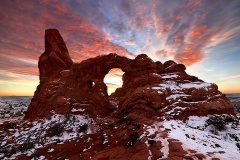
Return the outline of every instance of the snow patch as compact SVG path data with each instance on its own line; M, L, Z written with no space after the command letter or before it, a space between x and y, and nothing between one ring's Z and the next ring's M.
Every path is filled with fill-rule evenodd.
M184 150L189 150L189 149L197 151L199 153L203 154L208 157L206 158L209 159L213 158L228 159L235 160L239 159L239 150L236 145L235 142L234 143L232 139L226 137L229 133L238 135L239 137L239 129L235 130L229 127L224 131L220 131L222 132L218 134L220 135L215 135L210 132L208 128L204 128L205 122L209 117L206 116L204 117L191 116L187 122L185 123L181 121L174 120L166 121L165 120L163 124L164 128L169 128L172 130L168 133L171 138L177 139L184 145L182 145ZM199 129L194 129L197 128Z

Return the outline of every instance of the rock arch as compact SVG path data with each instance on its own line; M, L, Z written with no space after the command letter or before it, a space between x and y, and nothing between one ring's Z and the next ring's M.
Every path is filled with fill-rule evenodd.
M53 111L57 113L62 113L71 112L72 108L80 108L84 107L91 112L97 107L98 113L95 114L105 115L113 108L109 103L109 98L107 92L107 87L103 81L106 74L113 68L119 68L124 72L123 79L123 88L115 94L119 95L124 95L131 85L131 88L152 83L160 82L161 78L148 77L149 80L144 80L144 78L140 78L138 82L135 80L133 85L133 79L139 76L143 76L147 74L162 72L162 64L153 62L147 55L143 54L139 55L134 59L130 59L113 53L99 56L85 60L80 63L74 63L71 59L64 41L57 29L49 29L45 31L45 52L40 56L38 65L40 73L40 83L36 91L26 114L25 118L38 117L45 116Z
M130 59L113 53L99 56L85 60L79 63L74 63L71 59L66 46L57 29L49 29L45 31L45 52L40 56L38 64L40 75L40 83L36 90L26 113L25 119L29 119L39 117L45 117L53 112L63 114L75 111L78 109L84 110L84 114L88 114L94 117L99 116L106 116L111 114L114 109L116 115L128 116L132 119L141 119L145 117L152 118L155 116L163 116L165 111L172 107L174 100L168 98L175 93L163 82L172 80L182 84L190 82L203 82L196 77L186 74L184 65L176 63L172 61L168 61L164 63L152 61L146 54L140 54L134 59ZM225 96L218 91L217 86L213 84L209 84L208 92L201 89L183 88L181 92L188 95L189 101L194 101L194 96L192 91L195 90L194 94L202 93L206 95L211 95L212 99L204 101L200 107L197 102L192 108L192 104L180 114L174 117L183 118L183 115L192 115L196 114L196 108L200 109L200 114L205 115L211 112L218 113L227 113L234 114L233 108ZM122 88L117 89L114 94L109 97L107 93L107 87L103 80L105 76L112 68L119 68L124 72ZM108 100L114 97L118 102L119 106L116 111L116 106L113 106ZM180 106L187 106L183 98L178 102ZM162 84L163 84L160 90L153 89ZM210 107L215 105L215 109Z

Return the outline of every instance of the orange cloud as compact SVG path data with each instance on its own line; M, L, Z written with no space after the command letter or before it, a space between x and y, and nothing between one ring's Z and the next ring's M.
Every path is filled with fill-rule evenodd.
M179 20L183 17L181 15L177 15L176 18L176 20Z
M202 38L203 34L207 32L207 26L199 26L197 27L190 33L193 38Z
M201 50L197 50L186 48L188 49L184 49L179 51L175 53L175 60L188 66L193 64L194 63L201 61L204 57L204 55Z
M119 1L62 1L58 3L48 0L41 1L2 1L0 7L0 41L1 45L0 50L0 68L5 71L15 73L38 76L37 62L39 57L44 51L44 30L48 28L57 28L60 32L64 39L68 48L70 55L75 62L79 62L85 59L95 56L114 52L131 58L138 54L143 52L147 54L155 60L165 60L172 59L180 63L184 63L190 65L202 61L209 53L205 54L207 48L221 44L235 37L238 41L240 27L237 20L239 16L238 11L235 6L238 4L236 0L230 3L226 1L221 1L217 3L214 1L153 1L129 1L125 0Z
M160 51L156 51L155 53L158 57L159 56L167 57L167 53L168 55L167 51L163 50L158 50Z
M1 9L0 13L8 13L3 15L0 25L6 30L1 30L2 35L0 40L2 44L0 57L2 62L0 64L1 70L21 74L38 76L37 62L39 57L44 51L44 30L48 28L58 28L65 41L71 56L75 61L79 62L84 59L103 54L108 54L113 52L121 54L125 56L135 56L126 49L109 41L102 31L100 31L99 28L92 25L82 17L71 11L59 3L54 3L49 1L39 2L34 2L26 4L24 3L15 4L12 2L8 1ZM33 62L21 61L24 59L28 59ZM25 27L27 22L30 27ZM38 6L37 11L33 8Z

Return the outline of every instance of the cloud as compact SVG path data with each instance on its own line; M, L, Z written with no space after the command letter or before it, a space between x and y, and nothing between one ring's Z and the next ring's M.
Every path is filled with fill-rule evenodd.
M213 72L215 70L211 69L203 69L207 72Z
M0 84L17 84L32 85L32 84L36 85L38 81L37 82L37 77L33 76L26 76L21 74L17 74L4 71L1 71L0 69Z
M44 31L48 28L56 28L60 30L60 32L65 40L71 56L74 60L79 62L84 59L103 54L107 54L112 52L122 54L122 55L132 57L134 55L126 49L109 41L102 31L98 27L91 24L84 15L78 15L77 10L73 11L64 4L66 2L58 3L50 1L40 1L42 2L32 1L19 3L10 1L4 1L0 8L0 15L2 15L0 22L0 30L1 36L0 40L1 44L1 61L0 66L1 70L17 73L38 76L37 62L38 58L44 51ZM30 61L24 61L24 59L28 60ZM31 61L35 63L28 63Z
M37 61L30 60L26 59L16 59L12 57L11 56L7 57L3 55L0 55L1 63L0 62L1 70L2 71L7 71L12 73L28 75L38 76L38 74Z
M175 59L176 61L184 64L187 65L187 66L200 61L205 58L204 57L204 56L201 50L194 49L189 47L185 47L184 49L177 51L173 54L175 54Z
M132 57L143 52L153 56L158 51L162 50L166 51L165 58L173 58L180 63L186 63L187 66L203 60L206 56L204 50L210 46L219 44L224 39L230 38L238 29L230 31L235 25L234 19L238 13L234 7L235 1L228 3L223 2L217 3L206 1L151 1L151 3L144 1L124 1L90 1L86 2L78 1L73 1L69 3L65 1L58 3L51 1L44 1L38 2L32 1L28 3L21 3L3 2L0 13L3 17L0 23L2 28L0 31L5 38L1 40L4 44L2 53L16 55L16 52L21 52L19 55L23 57L30 56L31 59L37 59L43 50L43 36L45 28L58 28L66 41L71 57L76 61L80 61L84 59L98 55L114 52ZM27 22L30 27L26 27L25 21ZM226 12L233 9L233 13ZM192 48L189 52L185 48ZM225 9L221 9L223 5ZM38 6L38 10L34 9Z
M222 0L221 3L212 3L209 1L200 1L192 2L188 1L188 3L182 3L174 6L175 8L171 7L172 11L168 10L164 10L168 15L168 16L164 14L156 14L162 11L159 10L152 14L156 30L155 35L162 39L166 39L167 40L162 42L164 43L159 50L163 50L168 53L163 56L173 55L174 60L179 63L183 63L187 65L191 65L201 61L207 57L205 50L211 46L215 46L227 40L228 35L232 35L228 38L231 39L235 36L231 33L233 32L238 35L239 35L236 27L237 23L236 19L239 12L234 6L236 5L236 0L232 3L224 3ZM233 12L228 12L228 10L233 10ZM224 19L225 21L221 21Z
M111 53L112 52L132 58L138 54L145 53L156 61L158 60L163 61L171 59L179 63L183 63L188 66L202 61L210 57L217 56L217 53L209 52L208 48L220 46L227 52L231 49L239 50L238 43L240 35L239 20L240 13L238 0L224 1L210 1L206 0L188 1L164 1L154 0L150 1L134 0L123 0L115 1L109 0L79 1L75 0L69 1L51 1L47 0L39 1L27 1L5 1L1 2L0 11L0 60L0 69L12 73L37 76L38 74L37 62L39 57L44 51L44 31L48 28L57 28L63 37L67 45L70 55L75 62L79 62L85 59L99 55ZM230 43L233 44L230 49L225 45Z
M233 75L220 78L219 81L223 81L235 79L240 78L240 74L236 74L238 75Z
M167 51L163 50L158 50L158 52L157 50L155 54L158 56L168 57L167 56Z

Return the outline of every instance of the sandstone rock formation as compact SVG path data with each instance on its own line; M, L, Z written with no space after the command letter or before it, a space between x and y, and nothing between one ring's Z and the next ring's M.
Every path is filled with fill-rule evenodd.
M26 113L25 119L18 123L15 129L10 128L14 125L6 124L0 124L0 152L0 157L7 156L11 159L25 160L30 159L57 159L84 160L88 159L97 160L155 160L160 159L164 160L201 159L221 159L223 154L230 159L238 158L238 148L226 150L231 145L224 139L228 137L232 143L231 135L235 135L234 139L238 141L237 132L240 130L231 130L225 134L223 139L210 133L205 126L204 122L208 115L215 114L232 114L226 120L230 121L235 115L234 110L229 100L218 89L217 85L204 82L196 77L188 75L185 71L186 67L182 64L178 64L173 61L168 61L164 63L152 61L146 54L138 55L134 60L115 54L104 55L85 60L79 63L73 63L63 40L58 31L54 29L48 29L45 34L45 51L41 56L39 60L40 82ZM112 68L120 68L124 73L122 87L117 89L112 95L108 96L107 87L103 80L105 76ZM204 125L195 125L196 120ZM1 132L1 128L6 129ZM232 120L232 124L236 121ZM223 144L223 147L218 147Z
M45 52L41 55L39 60L40 82L29 107L26 114L25 119L29 119L39 117L45 117L53 112L61 114L71 113L74 110L84 109L84 111L93 117L100 116L102 117L110 115L119 117L128 117L129 119L146 122L158 118L164 119L165 118L184 119L191 115L197 115L220 114L225 113L234 115L234 110L229 100L218 89L217 85L210 83L206 83L196 77L188 75L185 71L186 67L182 64L178 64L173 61L168 61L163 64L160 61L154 62L145 54L138 55L135 59L131 59L115 54L104 55L88 59L78 63L73 63L70 57L66 46L59 32L55 29L48 29L45 33ZM110 96L107 93L107 87L103 80L105 76L112 68L120 68L124 73L123 78L123 86Z

